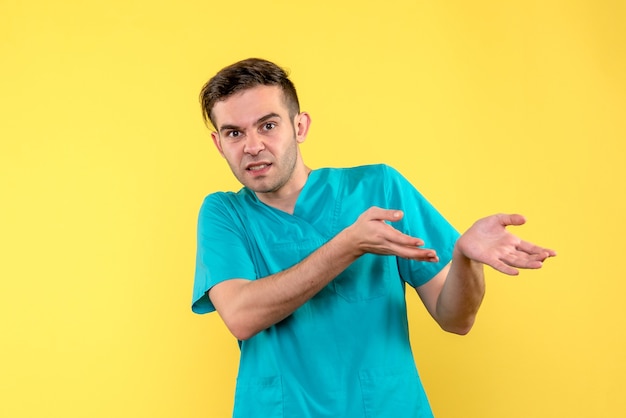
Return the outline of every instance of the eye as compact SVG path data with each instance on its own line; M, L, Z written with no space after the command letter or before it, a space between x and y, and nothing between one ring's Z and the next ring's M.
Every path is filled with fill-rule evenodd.
M266 131L268 131L273 129L276 127L276 123L272 122L267 122L263 124L262 129Z
M232 130L234 131L228 131L226 134L227 137L232 138L237 138L241 136L241 132L236 130Z

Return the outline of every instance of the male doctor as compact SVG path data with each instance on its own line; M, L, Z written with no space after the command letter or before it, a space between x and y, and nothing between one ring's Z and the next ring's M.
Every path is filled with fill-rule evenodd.
M264 59L246 59L220 70L201 90L204 117L216 129L210 136L243 188L237 192L216 192L206 197L199 213L196 267L192 309L199 314L216 310L241 347L233 417L432 417L432 413L414 362L410 345L405 298L405 287L414 288L432 317L445 331L465 335L472 327L485 291L483 268L484 263L505 274L516 275L519 268L537 269L556 252L524 241L508 232L506 227L525 223L521 215L498 214L479 220L461 236L399 172L384 164L347 168L312 169L305 164L298 145L306 139L312 117L300 110L296 90L283 69Z

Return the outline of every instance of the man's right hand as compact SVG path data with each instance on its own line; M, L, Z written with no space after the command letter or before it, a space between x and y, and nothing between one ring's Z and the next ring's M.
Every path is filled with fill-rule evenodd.
M403 213L398 210L389 210L373 207L363 213L355 222L296 265L275 274L254 280L235 278L218 283L209 292L209 297L230 331L240 340L244 340L284 319L309 300L360 256L366 253L395 256L429 262L437 262L438 258L434 250L419 248L425 243L420 239L405 235L387 223L402 220Z
M435 262L439 261L436 250L421 248L424 244L423 240L404 234L392 226L387 222L395 222L401 220L404 215L402 211L398 210L383 209L378 207L371 207L360 215L356 222L344 230L347 235L349 242L354 244L355 254L358 257L366 253L370 253L382 255L394 255L403 258L429 262Z

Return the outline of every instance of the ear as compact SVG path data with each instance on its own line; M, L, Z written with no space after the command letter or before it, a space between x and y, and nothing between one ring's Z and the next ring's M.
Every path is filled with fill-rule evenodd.
M214 131L214 132L211 133L211 137L213 141L214 144L218 150L221 156L224 157L223 149L222 149L218 133Z
M309 114L305 112L301 112L295 117L294 122L295 131L296 135L296 139L299 144L305 141L311 122L311 118Z

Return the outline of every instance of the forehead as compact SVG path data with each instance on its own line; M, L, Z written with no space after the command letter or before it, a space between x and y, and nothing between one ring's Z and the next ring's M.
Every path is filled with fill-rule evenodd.
M277 86L257 86L236 93L223 100L216 103L213 108L212 112L218 128L222 125L246 126L254 123L261 118L271 113L275 113L283 116L288 115L288 108L285 103L282 90Z

